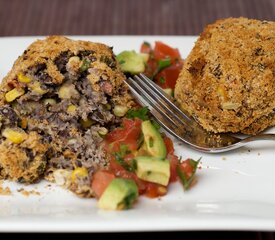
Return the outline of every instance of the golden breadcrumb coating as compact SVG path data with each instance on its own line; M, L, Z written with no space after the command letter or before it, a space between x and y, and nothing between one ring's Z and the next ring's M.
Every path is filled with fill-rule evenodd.
M273 22L254 20L243 18L230 18L217 21L212 25L207 26L197 41L193 49L187 58L185 64L177 82L175 92L175 96L182 108L195 116L203 127L207 130L215 132L240 132L250 134L255 134L275 124L275 113L274 115L275 104L275 23Z

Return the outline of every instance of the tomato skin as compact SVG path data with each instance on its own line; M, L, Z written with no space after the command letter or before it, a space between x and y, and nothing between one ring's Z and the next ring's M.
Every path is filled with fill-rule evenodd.
M94 174L92 179L91 186L93 190L94 191L97 198L101 198L100 197L103 193L110 183L115 177L115 176L112 172L105 170L99 170Z
M178 180L177 167L179 163L179 161L178 157L173 154L168 154L167 158L170 162L170 177L169 181L170 183L172 182L176 182Z
M167 187L157 184L148 182L146 182L146 189L144 193L144 195L150 198L154 198L166 195L167 191Z
M146 68L144 73L147 77L151 79L153 78L156 71L158 67L158 62L153 59L150 57L146 64Z
M187 177L188 178L190 178L192 176L194 168L193 170L193 168L191 164L190 165L190 160L188 159L186 160L181 163L180 163L179 167L180 166L181 171L183 171Z
M133 151L137 150L138 146L138 144L137 140L139 137L141 133L141 125L142 121L139 119L128 119L124 118L122 123L123 127L122 128L118 128L114 130L108 134L107 135L105 139L105 144L107 148L106 150L111 153L114 152L118 152L120 149L120 145L124 144L127 145L129 150Z
M145 42L141 46L141 52L146 53L151 53L148 62L147 60L146 68L144 74L151 79L153 79L160 87L164 88L169 88L174 89L177 80L183 65L183 60L182 60L178 49L169 46L159 41L156 41L153 51ZM171 65L158 72L159 62L168 58L171 60Z
M150 54L152 51L152 49L149 43L145 42L143 42L141 46L140 51L142 53Z
M154 58L158 61L162 59L170 58L172 64L179 60L180 60L181 57L178 49L174 48L171 47L159 41L157 41L155 42L154 53Z
M174 146L172 141L169 137L165 136L164 137L163 139L166 147L167 153L167 155L172 154L174 154Z
M164 69L159 73L157 75L155 78L157 84L164 89L167 88L175 89L176 82L181 71L183 65L182 62L178 62Z

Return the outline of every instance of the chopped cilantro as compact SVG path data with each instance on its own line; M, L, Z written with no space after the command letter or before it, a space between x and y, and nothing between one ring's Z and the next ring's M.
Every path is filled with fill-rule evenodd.
M145 41L142 43L148 47L151 47L151 44L149 42Z
M123 158L119 153L115 153L115 158L117 163L122 166L125 170L132 172L133 170L133 169Z
M171 64L171 59L170 58L166 58L166 59L159 60L158 65L158 70L159 72L165 68L170 66Z
M91 62L88 58L84 58L80 67L80 71L81 73L87 71L90 67Z
M132 109L128 110L127 114L126 112L126 117L130 119L137 118L138 118L144 121L149 119L148 115L149 111L148 107L144 107L142 108L136 109Z
M190 165L191 165L193 169L192 174L190 177L186 176L186 173L182 171L179 165L178 164L176 171L177 169L177 173L183 186L184 190L188 190L191 185L191 184L193 180L199 163L201 159L200 157L200 159L196 161L192 159L189 159L190 163Z
M154 79L156 75L164 69L170 66L171 66L171 60L170 58L167 58L159 60L158 64L158 68L157 69L153 75L153 77Z
M166 79L164 77L160 77L159 82L160 80L161 85L162 84L166 83Z
M129 150L127 145L125 144L121 144L120 147L120 151L115 153L114 154L116 161L116 162L120 165L126 170L131 172L134 171L133 167L126 162L123 158L128 154L132 152Z

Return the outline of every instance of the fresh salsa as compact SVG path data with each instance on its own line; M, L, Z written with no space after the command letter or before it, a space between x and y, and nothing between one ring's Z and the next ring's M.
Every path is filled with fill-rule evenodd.
M104 139L103 146L107 154L110 163L107 170L100 170L94 174L91 184L97 199L99 208L113 210L130 209L140 194L152 198L164 196L168 191L169 186L172 182L180 181L185 191L194 183L195 174L200 160L196 161L192 159L183 160L175 154L173 142L165 133L161 132L159 125L150 118L148 107L138 107L135 109L130 109L123 118L121 126L108 133ZM157 41L153 47L145 41L141 46L139 54L134 51L124 51L116 57L123 71L127 74L134 75L134 74L143 73L166 91L173 95L174 88L181 69L183 65L183 61L178 50L167 45L161 42Z
M96 196L99 200L99 207L115 210L130 208L137 198L138 195L144 195L151 198L159 197L164 195L168 192L168 188L170 184L176 181L180 181L185 190L189 189L193 181L194 177L199 161L195 161L191 159L183 161L175 155L173 143L169 137L159 131L158 125L143 113L148 112L148 108L138 108L140 109L130 111L123 120L122 125L106 135L103 145L108 155L110 163L108 170L101 170L95 173L91 184ZM135 186L135 191L129 189L125 193L132 195L120 196L118 205L114 205L114 198L110 199L111 205L106 204L106 196L109 197L105 193L110 187L115 188L118 184L111 184L117 179L122 179L119 183L123 183L124 179L132 184L125 185L124 188ZM116 191L111 189L113 194L118 194ZM105 199L102 206L102 198Z

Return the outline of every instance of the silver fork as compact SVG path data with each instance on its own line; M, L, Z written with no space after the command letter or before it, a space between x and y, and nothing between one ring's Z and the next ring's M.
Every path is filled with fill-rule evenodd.
M136 100L143 106L147 106L157 122L167 131L176 138L193 148L200 151L213 153L224 152L239 148L253 141L266 140L275 140L275 134L261 134L247 137L243 139L227 134L214 134L203 129L188 113L181 110L174 104L172 98L167 95L161 88L143 74L139 74L125 80Z

